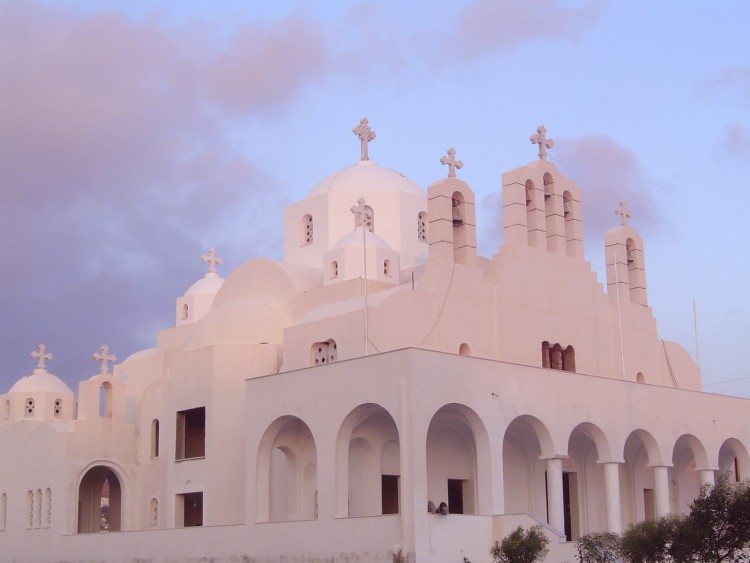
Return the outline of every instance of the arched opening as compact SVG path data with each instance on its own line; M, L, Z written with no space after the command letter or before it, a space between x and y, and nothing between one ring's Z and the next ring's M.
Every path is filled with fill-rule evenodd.
M44 514L44 518L43 527L48 529L51 525L52 517L52 493L51 488L47 488L44 495L45 501Z
M558 224L560 217L560 212L557 208L558 204L558 198L555 193L555 183L551 174L545 173L543 177L543 188L545 207L545 223L547 242L547 249L554 252L558 243L557 237L563 233L558 232Z
M62 417L63 410L63 405L62 400L58 398L54 400L53 407L53 417L58 418Z
M301 224L301 241L300 246L304 246L312 244L314 239L313 236L313 217L309 214L307 214L302 217Z
M705 450L699 440L691 435L683 435L676 442L673 450L672 459L673 466L669 470L671 512L675 514L688 514L691 502L696 499L700 491L701 481L698 469L708 466Z
M11 404L10 400L6 400L4 404L4 419L8 420L11 416Z
M159 457L160 443L160 424L158 419L153 419L151 425L151 457L155 458Z
M658 453L658 446L651 434L643 430L636 430L631 433L626 440L623 452L624 463L621 475L621 500L622 526L626 527L644 520L655 520L659 515L657 511L657 486L653 466L661 463Z
M383 264L383 270L384 276L388 277L392 277L393 274L392 269L392 264L390 259L386 259Z
M418 241L426 243L428 242L427 235L427 231L428 215L426 211L423 211L418 214L417 231L417 235Z
M639 303L638 288L638 275L639 265L638 254L635 242L631 237L626 240L626 251L628 275L629 293L629 298L632 303Z
M528 513L543 521L549 522L548 513L546 462L543 457L551 455L551 440L549 432L545 425L533 416L523 415L513 420L506 429L503 439L503 474L504 510L505 514ZM542 448L542 441L548 446L545 453Z
M565 234L566 250L568 256L575 256L576 222L577 219L574 207L574 203L572 195L569 191L563 191L563 210Z
M187 320L189 316L189 308L188 304L183 304L181 310L181 320Z
M149 511L148 516L149 526L154 527L158 526L159 516L159 506L157 498L152 498L149 503Z
M747 450L739 440L731 438L722 443L719 453L719 475L727 475L729 482L741 482L749 477L750 461Z
M78 533L88 533L104 531L120 531L122 519L122 494L120 480L117 475L109 466L95 466L88 470L81 480L78 495Z
M34 495L33 491L29 490L26 496L26 516L25 521L26 525L26 529L32 529L34 520Z
M491 488L490 479L489 441L485 427L474 411L462 405L452 404L443 407L436 412L429 425L427 436L427 489L428 497L436 506L445 501L451 514L478 514L488 512L491 505L489 497Z
M35 402L33 398L27 398L25 401L25 409L24 413L25 417L34 417L35 409Z
M467 356L471 356L471 351L470 346L466 343L462 343L459 347L459 355Z
M526 221L528 241L529 246L536 247L536 233L541 230L541 225L538 223L537 218L535 197L536 189L533 180L527 180L525 184L526 204Z
M292 416L285 416L278 419L266 430L259 447L256 491L257 491L258 521L273 521L312 520L317 518L317 455L315 441L309 428L302 420Z
M607 530L607 520L606 505L601 499L606 499L603 467L597 460L610 458L608 444L603 432L592 423L581 423L573 430L568 440L568 459L563 461L563 488L565 523L565 531L570 541L575 541L585 534L597 531Z
M112 383L106 381L101 384L99 391L99 417L112 417Z
M43 500L42 489L37 489L35 498L34 517L34 527L38 529L42 527L42 520Z
M0 496L0 530L5 530L7 526L7 494L3 492Z
M398 430L392 416L378 404L364 404L356 408L344 419L337 435L336 448L336 499L338 516L368 516L399 513L400 472L400 455Z
M645 383L646 380L644 375L642 372L638 372L636 375L636 382L639 383Z

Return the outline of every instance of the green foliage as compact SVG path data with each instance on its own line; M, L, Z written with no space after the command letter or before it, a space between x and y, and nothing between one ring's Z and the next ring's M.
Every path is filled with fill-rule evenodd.
M490 551L490 553L496 563L534 563L547 556L549 540L545 534L541 526L535 526L525 531L520 525L518 528L502 539L501 543L496 541Z
M689 514L684 516L669 516L653 521L644 521L631 526L621 537L608 533L596 533L583 536L577 543L577 558L580 563L614 563L620 561L627 563L737 563L750 562L750 481L731 484L726 476L721 476L714 486L703 486L698 498L691 504Z
M581 563L618 563L620 550L620 536L612 532L594 532L581 537L576 544L576 559Z

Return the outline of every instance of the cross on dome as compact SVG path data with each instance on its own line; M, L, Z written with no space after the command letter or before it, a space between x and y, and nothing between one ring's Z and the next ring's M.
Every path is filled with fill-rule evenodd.
M201 260L205 262L209 263L208 274L216 274L216 264L220 265L223 264L223 259L216 256L216 252L214 247L210 247L206 255L201 256Z
M358 205L350 207L351 212L355 215L355 228L360 227L367 228L372 219L372 210L365 205L365 199L360 197L357 201Z
M625 201L620 201L617 209L615 209L615 214L620 217L620 222L621 226L627 226L627 219L631 217L631 213L626 204Z
M554 145L554 139L546 139L546 128L543 124L537 128L537 132L529 137L532 144L537 144L539 148L538 153L539 160L546 160L547 156L547 149L551 149Z
M443 165L448 165L448 177L451 178L456 177L456 170L459 169L459 170L463 167L463 163L459 160L455 160L455 149L452 147L447 150L447 156L442 156L440 159L440 163Z
M31 358L38 359L37 369L45 370L45 360L52 360L54 356L50 353L46 353L46 345L42 343L38 345L38 351L32 351L30 354Z
M100 347L99 353L92 354L92 358L96 361L101 362L100 370L100 374L109 374L108 368L109 370L108 362L113 362L117 360L116 356L108 354L110 348L105 344Z
M369 161L368 150L368 143L376 138L376 134L369 126L367 118L362 118L359 124L351 131L361 140L361 161Z

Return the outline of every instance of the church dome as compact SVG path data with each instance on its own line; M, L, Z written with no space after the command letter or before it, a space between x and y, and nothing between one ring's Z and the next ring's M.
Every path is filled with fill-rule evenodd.
M33 373L22 378L15 383L11 388L9 393L26 393L24 394L39 393L73 394L70 388L58 377L48 372L44 369L36 368Z
M204 277L197 281L186 291L185 296L200 294L216 294L222 286L225 280L216 273L207 273Z
M310 190L306 197L310 198L333 192L371 192L375 191L388 192L403 192L424 197L425 193L419 185L395 170L379 166L371 160L358 162L354 165L332 174L323 179Z

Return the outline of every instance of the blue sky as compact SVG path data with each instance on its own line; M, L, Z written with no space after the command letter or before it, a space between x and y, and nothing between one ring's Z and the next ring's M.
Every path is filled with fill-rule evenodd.
M750 396L750 364L744 356L750 324L746 295L750 157L750 2L494 0L381 2L14 2L0 2L0 232L7 254L0 267L0 310L4 337L0 342L0 388L5 389L35 366L28 354L42 341L56 357L48 367L72 386L98 371L90 356L105 342L120 359L155 343L155 332L174 323L174 300L205 272L199 257L212 245L225 260L221 274L256 256L282 257L282 210L329 173L357 161L359 146L350 129L366 115L378 136L369 149L372 160L406 174L424 187L446 174L438 159L452 145L465 167L458 173L477 193L480 253L491 257L502 239L498 210L502 172L537 158L528 137L543 123L556 144L549 158L582 189L587 258L603 281L603 232L618 223L613 211L620 199L626 199L645 244L649 300L662 338L682 343L694 356L693 299L697 304L701 362L706 391Z

